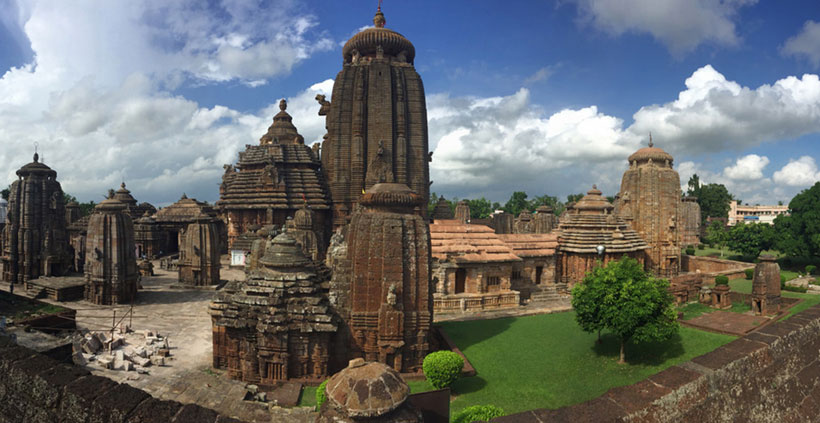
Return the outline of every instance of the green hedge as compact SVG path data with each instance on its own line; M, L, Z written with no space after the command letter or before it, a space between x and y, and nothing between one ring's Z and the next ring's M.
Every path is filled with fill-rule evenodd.
M715 277L715 285L728 285L729 280L727 276L723 275L719 275Z
M813 265L807 265L805 268L806 274L808 275L812 275L816 274L817 266Z
M745 279L750 280L752 280L754 275L754 269L745 269Z
M316 410L319 410L324 402L326 401L326 387L329 379L327 379L321 383L317 389L315 393L316 399Z
M464 365L464 359L458 354L454 352L445 350L431 353L426 356L423 361L423 371L429 383L436 389L441 389L449 386L459 377Z
M470 423L480 421L488 421L494 418L505 415L503 409L492 405L473 405L475 406L466 407L458 413L454 415L452 422L455 423Z
M694 256L695 254L695 248L691 246L688 246L685 251L686 254L690 256Z

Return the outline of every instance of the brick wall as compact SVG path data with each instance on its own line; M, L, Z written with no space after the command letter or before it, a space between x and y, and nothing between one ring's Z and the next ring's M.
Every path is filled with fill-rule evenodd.
M587 421L606 422L615 421L648 423L655 422L820 422L820 311L820 304L799 313L786 321L772 324L692 360L673 367L632 385L614 388L598 398L579 404L554 410L540 409L494 419L493 422L544 422Z
M125 384L119 384L109 379L92 375L83 368L59 362L28 349L14 344L6 337L0 336L0 422L128 423L218 423L239 421L220 416L212 410L195 405L155 399L145 392Z

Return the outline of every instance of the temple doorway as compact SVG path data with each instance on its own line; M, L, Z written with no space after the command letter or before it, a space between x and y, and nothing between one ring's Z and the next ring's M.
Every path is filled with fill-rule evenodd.
M536 284L540 285L542 281L540 280L542 279L543 267L541 266L537 266L535 270L535 284Z
M460 269L462 268L456 270L455 281L455 294L464 293L465 289L466 275L466 269Z

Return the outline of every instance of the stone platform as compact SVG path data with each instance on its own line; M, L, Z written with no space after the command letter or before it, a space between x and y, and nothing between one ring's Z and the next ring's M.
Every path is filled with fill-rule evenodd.
M681 322L682 324L704 330L732 335L741 336L759 328L770 321L771 317L753 315L726 311L715 311L713 312L704 314L694 318Z
M47 298L56 301L71 301L82 300L84 296L85 278L81 276L68 276L64 277L41 277L37 279L27 281L25 284L27 294L35 298Z

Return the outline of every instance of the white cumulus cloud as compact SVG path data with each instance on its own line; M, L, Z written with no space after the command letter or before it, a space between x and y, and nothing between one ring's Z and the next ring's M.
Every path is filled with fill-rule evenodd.
M792 160L782 168L774 173L773 178L776 183L793 187L807 187L812 185L820 179L820 172L814 158L807 156L803 156L798 159Z
M756 3L758 0L623 0L619 1L603 0L570 0L578 5L579 14L582 20L605 32L617 36L630 32L651 34L654 38L666 46L673 55L680 56L694 49L702 43L713 43L718 45L733 46L739 43L735 21L738 9L744 6Z
M737 160L733 166L726 167L723 172L726 177L730 179L739 181L750 180L756 180L764 178L763 170L770 161L767 156L760 156L753 153L737 159Z
M816 22L812 20L807 20L800 32L787 40L781 48L781 52L786 55L801 57L805 57L812 63L815 68L820 67L820 22Z

